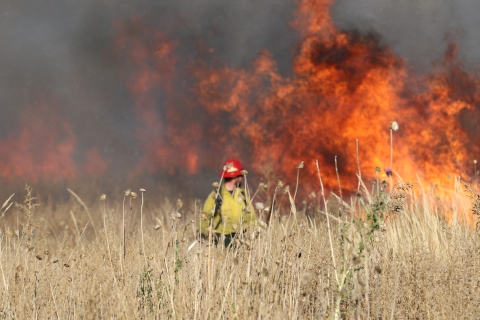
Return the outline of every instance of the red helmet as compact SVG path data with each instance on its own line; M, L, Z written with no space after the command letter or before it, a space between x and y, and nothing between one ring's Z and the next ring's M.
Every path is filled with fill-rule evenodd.
M219 173L220 178L221 177L228 178L232 178L237 177L242 175L241 170L242 172L243 168L240 162L236 159L231 159L226 161L223 167L223 171Z

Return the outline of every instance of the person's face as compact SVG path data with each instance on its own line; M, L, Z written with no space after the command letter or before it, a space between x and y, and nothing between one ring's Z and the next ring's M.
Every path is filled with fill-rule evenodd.
M235 185L238 187L240 187L243 181L243 176L238 176L240 177L235 178Z

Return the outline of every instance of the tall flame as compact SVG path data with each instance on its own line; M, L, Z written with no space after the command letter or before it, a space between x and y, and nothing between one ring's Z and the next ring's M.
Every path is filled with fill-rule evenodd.
M187 39L175 38L173 31L165 28L169 21L162 24L140 15L113 23L114 38L111 51L119 63L114 70L132 99L124 104L131 106L133 119L125 129L133 138L127 143L135 144L122 150L130 150L137 160L133 174L165 172L174 175L180 171L188 175L200 174L206 169L213 171L227 158L238 157L249 171L260 173L262 165L272 163L275 171L283 179L294 181L298 162L305 161L309 176L315 176L313 161L319 160L325 184L331 189L338 184L333 166L336 155L343 189L353 190L357 189L357 167L356 140L359 142L358 157L363 177L368 180L375 176L375 167L388 168L393 150L392 169L406 180L416 180L417 175L429 182L439 185L451 185L455 174L466 179L473 174L473 160L480 150L476 143L479 131L474 128L479 115L476 107L479 101L479 78L458 61L456 44L452 44L430 75L417 74L407 61L381 42L379 35L339 30L329 13L334 0L301 0L291 26L297 30L301 40L295 49L290 76L282 74L271 52L263 49L249 68L237 68L220 60L202 39L198 39L193 53ZM56 180L87 175L97 179L108 172L117 159L104 157L108 148L96 143L84 143L66 119L49 111L42 114L41 121L32 120L42 111L29 109L25 115L20 129L0 142L0 175L5 178L30 177L34 180L45 178ZM303 189L317 188L315 179L304 179ZM389 123L395 120L400 124L400 131L390 132Z

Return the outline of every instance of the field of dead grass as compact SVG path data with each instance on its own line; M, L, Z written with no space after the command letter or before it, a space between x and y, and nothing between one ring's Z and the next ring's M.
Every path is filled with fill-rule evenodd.
M421 186L398 185L390 192L384 191L378 197L365 189L348 203L340 203L333 195L325 204L321 195L311 196L296 208L285 202L272 217L269 227L259 226L245 233L237 242L234 250L195 242L201 204L197 202L185 203L163 200L148 193L130 193L121 201L112 202L109 198L85 205L78 199L59 205L33 206L39 201L25 191L26 201L6 209L12 200L8 201L2 209L0 244L0 318L14 319L101 319L106 318L143 319L314 319L333 318L356 319L439 319L478 318L480 314L479 285L480 247L476 230L461 220L472 215L470 199L465 197L462 189L453 190L448 198L443 200ZM126 229L124 238L122 224L124 214Z

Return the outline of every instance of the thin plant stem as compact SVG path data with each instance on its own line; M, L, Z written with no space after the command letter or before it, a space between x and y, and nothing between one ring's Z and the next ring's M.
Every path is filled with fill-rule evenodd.
M124 196L122 210L122 234L123 252L123 257L125 260L126 254L126 247L125 230L125 207L126 193Z
M336 281L339 283L339 281L336 264L333 247L333 243L332 239L330 221L328 213L327 202L325 198L323 183L321 178L321 174L320 169L318 164L318 160L315 161L315 162L317 169L317 171L321 188L321 194L323 199L326 216L328 233L330 245L332 261L334 269Z
M390 132L390 166L390 170L394 170L392 169L393 159L393 130L391 127ZM390 185L390 194L392 191L392 175L389 175Z
M88 216L93 228L95 235L96 239L98 237L97 235L97 231L93 221L92 217L88 208L78 195L71 190L72 189L67 188L67 192L68 190L76 199L82 206L85 210L87 212Z
M296 185L294 194L293 198L295 201L296 197L297 191L298 190L299 180L299 176L300 168L297 168L297 174Z
M358 182L357 193L360 189L361 183L361 173L359 157L359 146L358 139L356 139L356 157L358 169Z
M390 129L390 169L392 169L393 157L393 131L394 130Z
M339 189L340 203L340 214L344 213L343 212L343 199L341 186L339 174L338 169L337 156L335 156L335 168L338 184Z
M142 249L144 257L145 263L146 266L147 264L147 259L145 249L144 239L143 224L143 213L144 197L144 193L145 192L141 191L141 197L142 195L141 204L141 229L142 245Z

